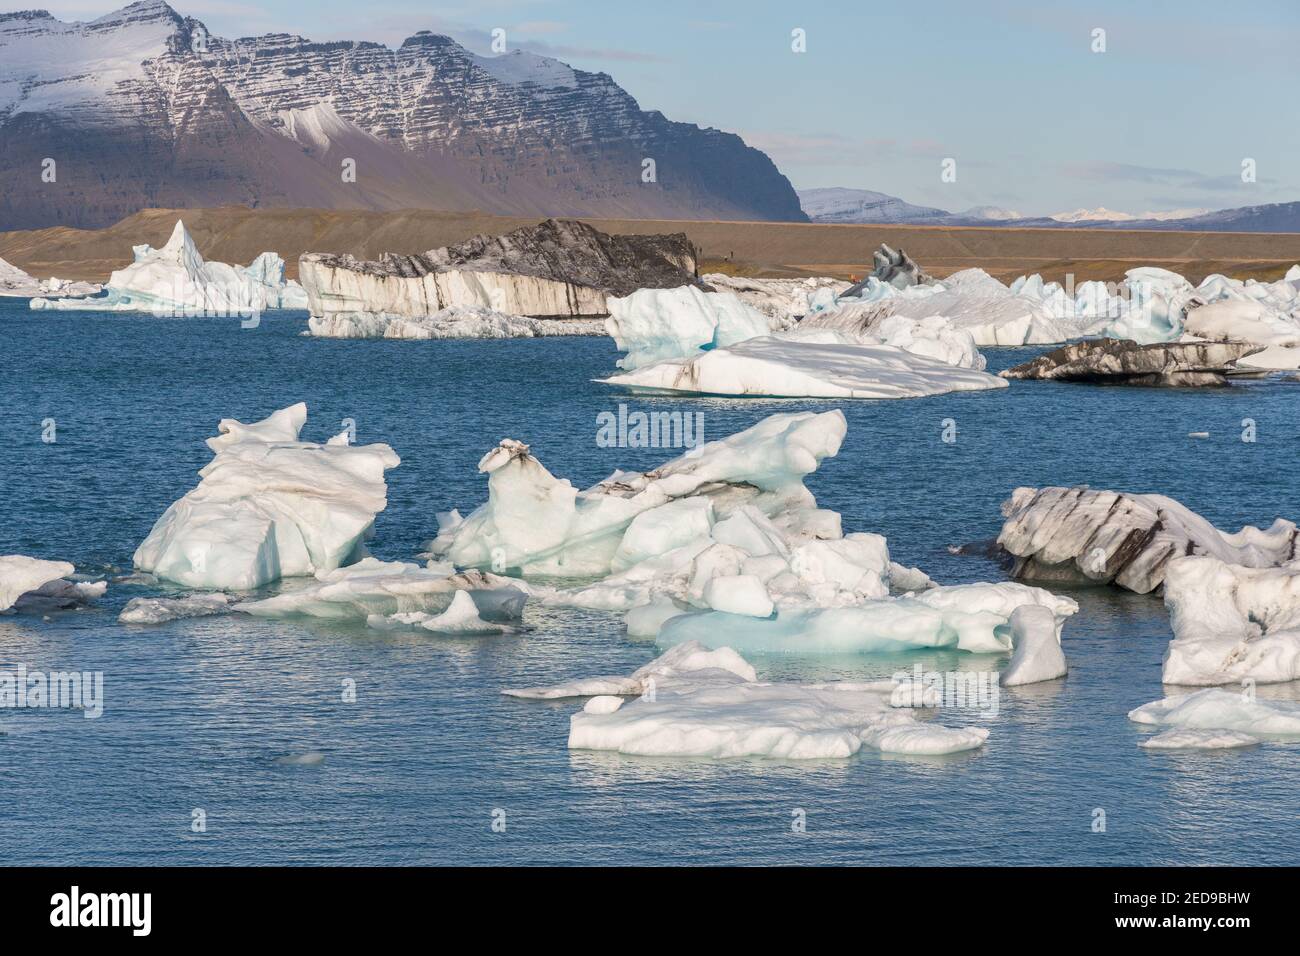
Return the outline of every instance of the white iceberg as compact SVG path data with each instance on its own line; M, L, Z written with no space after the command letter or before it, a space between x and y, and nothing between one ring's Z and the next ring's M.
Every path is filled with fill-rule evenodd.
M1233 749L1257 745L1262 742L1260 738L1236 731L1224 730L1201 730L1175 729L1156 734L1139 741L1139 746L1146 749L1159 750L1210 750Z
M384 472L401 461L387 444L351 447L346 432L321 445L297 440L307 416L306 404L298 403L250 426L228 418L219 424L221 434L207 441L216 457L200 471L200 484L168 508L133 555L136 568L196 589L247 590L286 577L332 571L361 557L376 514L387 506Z
M1273 567L1294 559L1297 551L1297 525L1279 518L1266 531L1249 525L1234 533L1222 531L1177 501L1161 495L1095 490L1081 487L1017 488L1001 508L1005 520L997 543L1017 559L1012 575L1023 579L1046 582L1110 583L1144 594L1162 585L1169 561L1186 554L1207 554L1229 563L1249 567Z
M142 597L132 598L123 609L118 618L119 622L133 624L158 624L178 620L217 615L229 612L232 607L229 597L223 593L217 592L208 594L198 594L177 598L154 598Z
M1017 668L1022 682L1060 676L1065 663L1059 649L1061 623L1078 609L1073 601L1016 582L937 587L924 573L892 562L884 537L861 533L843 534L839 514L818 508L802 479L839 448L847 427L842 412L777 414L740 433L706 445L647 473L619 472L583 493L551 475L519 442L507 440L483 458L479 468L489 474L489 501L464 520L455 512L439 517L443 527L430 549L460 566L516 568L527 574L599 578L570 587L532 586L541 603L625 612L630 635L656 638L661 645L695 642L763 653L868 652L920 647L948 647L977 652L1006 652L1021 647ZM1016 610L1032 606L1047 608L1049 624L1027 612L1016 618ZM1058 645L1054 657L1040 639L1044 632Z
M626 297L608 298L609 318L605 320L605 328L619 349L627 353L617 364L621 369L632 370L668 359L692 358L704 351L736 344L772 331L772 318L745 304L731 292L705 292L693 285L670 289L641 289Z
M483 618L474 597L467 590L455 590L447 608L439 614L430 614L418 611L402 612L390 614L371 614L367 616L367 626L381 630L402 630L416 627L444 635L474 636L505 633L510 628ZM521 610L525 594L517 591L519 606ZM497 601L494 608L499 611L500 605Z
M1068 667L1061 645L1060 630L1053 609L1042 605L1024 605L1014 609L1008 620L1013 636L1014 646L1011 660L1000 676L1002 686L1017 686L1053 680L1067 675Z
M397 623L411 624L424 622L430 613L441 614L449 610L461 592L465 592L472 605L457 604L456 613L442 622L451 625L458 617L469 623L465 612L470 610L496 620L519 619L528 594L512 580L476 570L457 572L451 566L422 566L406 562L384 562L369 556L352 565L316 572L316 581L261 600L240 602L234 610L255 616L277 618L299 616L347 620L385 619L397 615L421 615Z
M0 297L32 298L50 296L70 296L93 295L101 291L101 286L95 283L63 280L53 277L41 281L21 269L0 258Z
M1129 712L1129 719L1140 724L1184 730L1202 731L1235 732L1257 737L1300 738L1300 702L1258 699L1243 693L1227 691L1220 688L1209 688L1188 695L1166 698L1143 705Z
M550 474L522 442L507 439L483 457L478 470L488 475L488 501L462 520L449 513L430 549L461 567L517 569L526 574L547 574L573 577L607 575L634 518L687 496L703 495L710 499L716 515L724 516L743 504L753 504L766 514L813 502L801 480L817 468L823 458L836 454L845 432L846 422L841 412L775 414L741 433L697 447L648 473L618 472L584 492ZM698 518L682 510L676 517L694 526ZM638 547L633 540L624 555Z
M169 316L250 317L271 309L306 309L307 295L297 282L284 279L285 262L273 252L263 252L247 267L203 260L182 221L178 221L168 242L158 250L146 245L134 246L134 263L111 274L104 296L90 297L34 298L30 308L103 311L137 311Z
M941 755L976 749L984 744L989 732L983 728L947 728L918 720L911 711L891 707L895 682L802 684L759 682L752 668L729 647L709 651L697 644L681 644L627 678L597 678L553 686L503 691L510 696L543 700L592 694L598 703L571 716L568 748L612 751L633 755L719 758L762 757L787 760L849 757L865 747L891 753ZM617 706L607 697L640 695Z
M1300 565L1272 568L1252 568L1229 564L1210 556L1179 557L1167 566L1164 596L1174 634L1163 661L1162 679L1165 684L1198 686L1237 683L1248 680L1260 683L1279 683L1300 679Z
M668 360L598 380L636 392L656 394L693 394L733 396L874 399L914 398L963 391L1005 388L1007 381L975 369L958 367L894 345L859 345L836 333L827 330L819 335L790 333L748 339L729 348L716 348L689 359Z
M39 559L21 555L2 555L0 559L0 613L11 610L27 613L43 613L47 611L79 607L91 603L106 592L107 582L93 582L69 580L75 573L75 567L68 562Z

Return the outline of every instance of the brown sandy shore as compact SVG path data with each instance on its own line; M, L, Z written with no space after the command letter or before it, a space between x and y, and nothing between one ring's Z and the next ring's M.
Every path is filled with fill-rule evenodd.
M753 222L589 219L590 224L610 233L686 232L704 254L703 271L727 271L764 276L832 275L861 277L869 268L871 251L883 242L903 248L930 273L939 276L977 265L1004 281L1036 271L1049 280L1118 280L1134 265L1156 265L1179 272L1196 282L1210 273L1274 280L1300 259L1300 234L1279 234L867 225L837 225ZM147 209L100 231L61 227L0 233L0 257L37 276L103 282L111 271L130 263L133 244L164 244L178 218L183 218L205 258L245 265L262 251L274 250L286 259L290 277L296 277L298 255L307 251L346 253L369 259L387 251L410 254L449 244L479 233L501 233L538 219L424 210L383 212L225 207L182 210Z

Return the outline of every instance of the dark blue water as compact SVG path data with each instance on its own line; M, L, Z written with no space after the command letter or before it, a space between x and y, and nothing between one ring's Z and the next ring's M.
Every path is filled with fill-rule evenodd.
M542 704L499 697L499 689L600 673L628 673L655 654L604 614L529 608L525 635L460 640L377 633L360 627L219 617L144 628L116 624L121 605L150 589L116 585L93 611L0 618L0 668L103 670L106 708L98 721L62 710L0 711L0 858L11 863L1043 863L1294 863L1300 853L1300 746L1276 744L1231 753L1146 753L1126 711L1163 695L1158 675L1169 626L1160 600L1105 589L1075 593L1083 608L1067 625L1068 680L1005 693L986 749L949 759L889 759L872 752L828 762L655 760L566 751L570 703ZM625 400L588 380L610 370L617 353L606 338L445 342L328 341L304 338L301 314L273 314L251 331L234 321L39 313L0 299L0 551L67 559L89 574L120 574L157 516L195 483L220 417L252 421L300 399L311 409L304 437L321 441L355 418L360 442L387 441L402 455L371 550L387 559L409 559L436 530L435 511L478 505L486 491L475 462L503 436L524 439L551 469L585 487L618 467L647 468L668 457L661 451L598 448L595 416ZM886 533L895 558L950 584L1001 577L991 560L950 555L945 546L996 535L1000 502L1017 484L1074 484L1170 494L1225 527L1300 515L1295 463L1300 384L1261 382L1219 391L1159 391L1016 382L1009 390L909 401L841 403L851 425L844 449L808 482L822 505L843 513L845 529ZM723 437L776 410L835 408L835 402L637 400L630 405L703 409L706 437ZM756 660L761 677L858 679L893 673L901 659ZM284 766L278 758L315 750L326 756L318 766ZM906 657L942 671L960 663L952 653ZM995 370L1029 357L1033 350L987 352ZM1239 441L1243 418L1255 419L1258 442ZM945 418L957 421L957 443L940 441ZM791 832L793 809L806 811L807 833ZM1093 809L1106 810L1106 833L1092 833ZM44 419L55 419L57 442L41 442ZM193 810L206 812L206 833L191 832ZM341 684L356 681L357 702L343 703ZM506 832L491 829L495 809L506 810Z

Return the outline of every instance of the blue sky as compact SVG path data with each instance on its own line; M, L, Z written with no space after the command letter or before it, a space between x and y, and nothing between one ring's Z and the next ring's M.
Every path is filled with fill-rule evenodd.
M420 28L449 33L484 54L492 28L505 28L508 45L553 55L579 68L609 73L645 107L677 119L733 131L769 153L797 188L836 185L872 189L952 210L996 204L1031 216L1100 205L1127 212L1300 200L1300 131L1295 100L1300 84L1300 3L1295 0L1126 0L867 3L675 0L483 0L435 5L415 0L264 0L169 0L179 12L202 19L218 36L244 36L283 30L317 39L371 39L395 45ZM47 5L61 19L88 19L124 4L110 0L72 0ZM791 52L791 30L806 31L807 52ZM956 159L956 182L941 182L941 163ZM1244 159L1255 160L1257 182L1241 182ZM1093 29L1105 29L1106 52L1093 53Z

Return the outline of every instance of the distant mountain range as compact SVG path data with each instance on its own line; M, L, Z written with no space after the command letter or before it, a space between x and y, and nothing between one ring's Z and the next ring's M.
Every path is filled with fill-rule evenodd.
M1153 230L1300 233L1300 202L1280 203L1220 210L1186 209L1133 215L1100 207L1061 213L1048 217L1021 217L1018 213L997 207L983 206L955 213L933 207L914 205L896 197L874 191L834 187L800 190L798 195L804 210L812 221L827 223L864 223L957 226L1002 226L1026 228L1048 228L1057 227Z
M144 207L189 207L231 204L377 210L419 208L534 215L807 221L793 189L768 156L729 133L671 121L657 111L646 111L608 75L576 70L557 60L519 51L496 57L477 56L447 36L418 32L395 50L378 43L355 41L319 43L286 34L231 40L212 36L200 21L180 15L162 0L143 0L88 23L62 23L43 10L0 14L0 219L0 230L58 225L93 227L110 224Z

